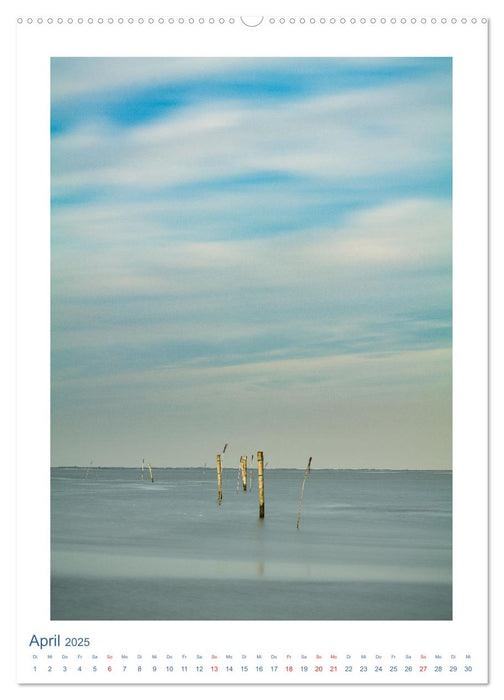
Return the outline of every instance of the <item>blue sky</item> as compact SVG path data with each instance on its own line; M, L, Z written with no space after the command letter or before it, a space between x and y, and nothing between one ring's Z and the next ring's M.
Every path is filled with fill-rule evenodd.
M311 454L314 467L381 468L451 468L451 61L447 59L145 59L56 58L52 60L51 140L52 193L52 464L136 465L144 458L159 466L191 466L212 462L225 442L229 442L229 467L242 455L264 449L271 467L303 467Z

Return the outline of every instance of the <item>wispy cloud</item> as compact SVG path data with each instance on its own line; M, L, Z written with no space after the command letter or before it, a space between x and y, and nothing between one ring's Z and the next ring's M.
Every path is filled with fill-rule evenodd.
M239 177L248 173L277 172L335 183L365 177L418 174L418 169L432 178L439 168L446 178L450 144L450 105L446 98L446 76L413 84L406 82L390 88L377 88L371 85L359 91L351 89L343 94L294 97L270 104L233 100L193 105L126 128L104 118L77 123L76 127L53 137L53 189L56 193L78 187L134 188L138 196L142 191L227 177Z

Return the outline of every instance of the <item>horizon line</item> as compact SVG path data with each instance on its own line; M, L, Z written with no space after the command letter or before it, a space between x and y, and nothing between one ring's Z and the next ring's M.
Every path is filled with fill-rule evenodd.
M453 471L453 467L402 467L398 468L384 467L310 467L310 471L320 471L324 470L339 471L386 471L390 472L405 471ZM141 470L141 465L129 466L124 465L120 466L104 465L51 465L51 469L69 468L74 469L137 469ZM158 466L152 467L156 469L173 469L177 470L184 469L214 469L214 466L206 466L202 465L173 467L173 466ZM295 470L304 471L306 466L298 467L269 467L269 470ZM238 469L240 465L230 466L221 465L223 470ZM250 463L247 468L253 468Z

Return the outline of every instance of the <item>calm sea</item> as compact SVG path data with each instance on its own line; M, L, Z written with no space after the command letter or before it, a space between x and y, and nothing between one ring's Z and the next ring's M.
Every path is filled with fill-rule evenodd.
M154 484L138 468L52 468L51 479L51 617L55 620L430 620L452 618L452 480L450 471L311 470L305 485L299 529L296 525L304 471L287 469L265 471L265 519L259 520L257 472L249 469L248 491L242 491L237 468L223 469L223 500L218 505L216 471L209 468L154 469Z

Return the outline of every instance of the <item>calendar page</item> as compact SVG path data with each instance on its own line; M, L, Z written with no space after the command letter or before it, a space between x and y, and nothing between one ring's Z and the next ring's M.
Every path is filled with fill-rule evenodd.
M258 15L201 11L147 13L137 7L69 6L65 13L19 13L16 22L18 390L17 475L17 680L24 686L56 684L207 686L483 685L488 682L487 479L487 60L489 19L476 13L456 15L319 13L307 5L303 13Z

